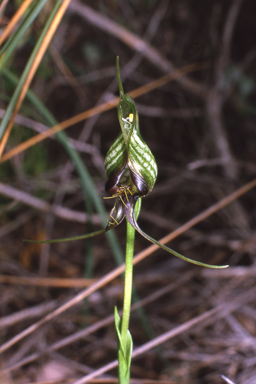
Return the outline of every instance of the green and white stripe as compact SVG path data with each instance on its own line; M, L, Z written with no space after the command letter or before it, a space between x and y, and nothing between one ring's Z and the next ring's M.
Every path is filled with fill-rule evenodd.
M132 133L129 145L128 152L128 167L132 169L142 177L147 183L149 188L149 192L151 191L155 183L157 176L157 167L155 159L152 153L147 145L142 138L138 130L138 126L135 126ZM110 148L106 156L105 163L105 170L108 177L122 168L126 159L126 151L125 144L122 133L120 133Z
M147 145L141 137L140 133L134 129L131 138L129 147L128 166L133 168L147 183L149 188L149 193L154 186L157 176L157 167L155 159L151 151Z
M120 133L110 148L106 155L105 162L105 171L108 178L114 173L119 170L122 166L125 160L126 152L125 145L122 133Z

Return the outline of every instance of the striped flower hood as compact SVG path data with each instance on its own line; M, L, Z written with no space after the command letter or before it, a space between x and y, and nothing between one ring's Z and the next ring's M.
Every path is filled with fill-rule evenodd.
M129 94L124 95L118 67L118 78L120 94L120 100L118 106L118 115L121 131L107 153L105 161L105 169L108 180L105 189L109 194L118 196L126 190L135 198L146 196L153 188L157 177L157 167L155 159L152 153L140 134L138 113L136 109L135 102Z

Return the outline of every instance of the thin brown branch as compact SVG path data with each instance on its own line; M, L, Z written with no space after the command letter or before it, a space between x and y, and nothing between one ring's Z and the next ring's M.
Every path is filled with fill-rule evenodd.
M0 275L0 283L8 284L23 285L35 286L54 287L63 287L68 288L87 287L96 281L95 279L75 278L48 278L32 277L14 276Z

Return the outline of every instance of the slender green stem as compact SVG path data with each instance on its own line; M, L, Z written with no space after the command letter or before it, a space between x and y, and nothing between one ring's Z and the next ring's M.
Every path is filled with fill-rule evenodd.
M123 315L121 320L118 314L117 308L115 308L115 323L118 340L118 361L119 363L118 368L119 384L129 384L130 378L130 370L132 350L132 337L129 331L129 326L130 312L132 292L133 268L134 243L135 237L135 229L126 219L127 225L126 254L125 278L124 285ZM141 199L139 199L135 206L135 215L137 220L140 211L141 205Z
M131 304L132 288L133 260L134 248L135 230L127 220L127 229L126 252L126 264L125 271L124 288L123 311L122 322L118 314L117 308L115 308L115 320L116 328L118 339L118 368L119 384L129 384L130 380L130 369L132 349L132 338L128 328L129 328L130 310Z
M129 325L130 313L131 302L132 290L133 262L134 248L135 230L127 220L127 232L126 249L125 272L124 291L123 310L121 330L121 336L123 347L126 352L126 343L127 333Z

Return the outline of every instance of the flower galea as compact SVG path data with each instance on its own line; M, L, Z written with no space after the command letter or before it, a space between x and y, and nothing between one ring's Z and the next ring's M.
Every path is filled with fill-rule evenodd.
M147 195L153 189L157 176L157 167L155 159L149 148L140 135L138 115L134 101L129 94L125 95L124 94L119 72L118 66L118 77L120 96L120 100L118 106L118 115L121 131L107 153L105 161L105 170L108 178L105 188L107 192L111 194L111 197L117 198L115 205L111 212L107 228L110 229L114 226L118 225L126 215L129 222L134 226L133 215L136 202Z
M107 177L107 181L105 186L106 192L112 196L104 198L115 198L114 208L111 211L107 225L104 229L84 235L63 239L40 241L35 242L50 243L83 239L93 237L106 232L114 228L122 222L125 217L135 230L152 243L157 245L166 251L184 260L197 265L213 268L224 268L228 266L216 266L203 263L188 258L180 254L168 247L160 243L141 230L137 222L137 219L141 205L141 199L148 195L152 190L155 184L158 170L155 159L150 149L142 138L140 133L138 113L136 109L135 102L129 94L124 94L119 68L119 61L117 57L117 74L120 96L120 100L118 106L118 115L121 131L110 148L106 155L105 162L105 169Z

